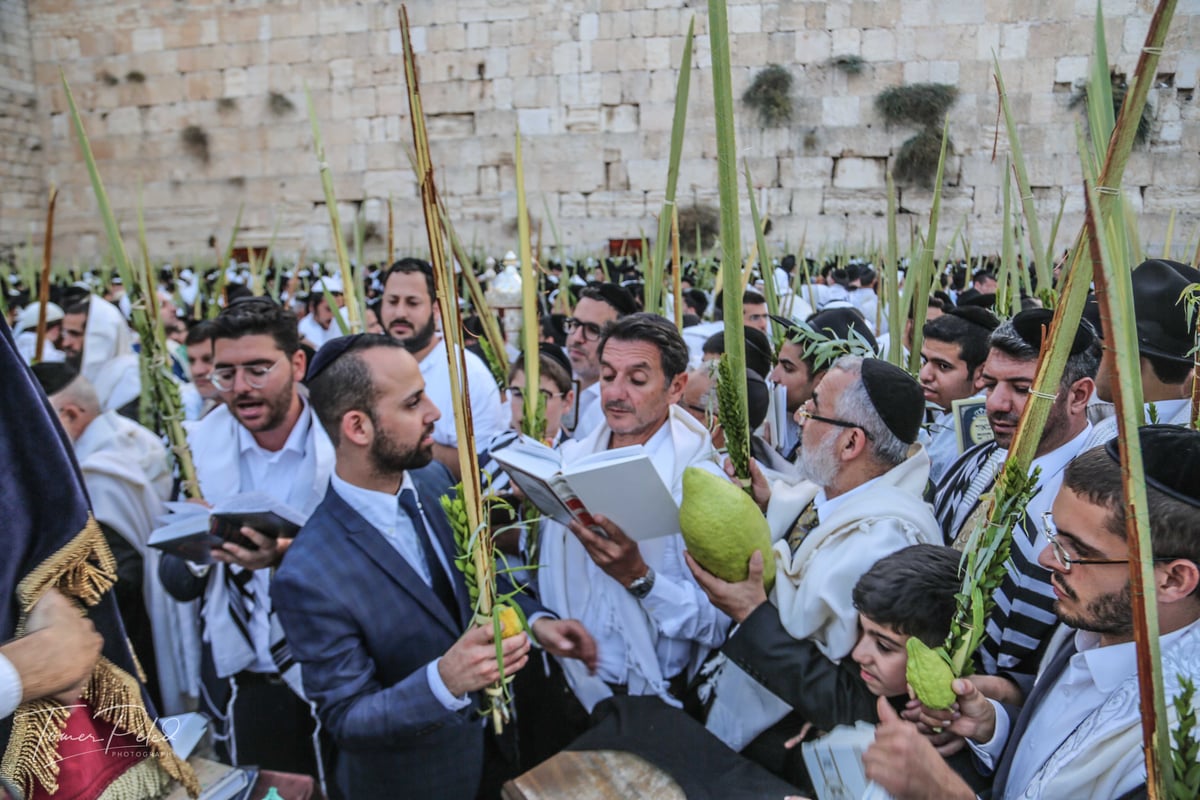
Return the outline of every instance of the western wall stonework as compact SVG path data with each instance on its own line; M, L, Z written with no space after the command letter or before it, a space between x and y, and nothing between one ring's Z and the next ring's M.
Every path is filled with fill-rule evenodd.
M367 220L369 254L381 256L388 197L395 201L396 249L423 248L419 203L407 153L412 141L395 3L303 0L0 0L0 245L19 245L40 232L48 186L59 187L55 253L65 259L96 260L106 251L90 185L69 124L60 69L72 85L114 206L132 235L140 192L151 253L178 263L215 257L244 203L242 244L264 246L278 227L277 250L318 256L331 250L331 235L305 108L306 86L319 116L346 232L357 212ZM1067 192L1060 246L1078 228L1081 206L1076 131L1085 114L1071 103L1093 52L1093 0L849 0L748 3L729 0L738 149L750 166L761 204L773 220L773 247L848 243L852 249L885 240L885 171L913 128L885 125L873 102L888 87L927 81L954 84L961 94L949 113L954 154L947 167L942 242L962 223L974 251L999 249L1005 135L993 162L997 115L991 58L999 57L1015 113L1040 214L1046 227ZM553 243L547 209L562 241L580 255L600 253L608 239L652 234L664 194L676 80L689 18L696 17L695 57L679 191L679 205L718 204L706 3L693 0L419 0L409 6L438 181L462 240L506 250L515 238L514 132L522 129L531 212L546 247ZM1174 246L1180 251L1200 220L1200 106L1195 98L1200 59L1200 0L1181 0L1152 90L1150 136L1129 161L1124 182L1148 249L1161 246L1170 212L1178 210ZM1150 0L1107 0L1107 46L1114 71L1131 76L1153 9ZM737 98L768 63L786 66L794 78L792 122L766 130ZM929 211L930 191L900 187L902 244Z

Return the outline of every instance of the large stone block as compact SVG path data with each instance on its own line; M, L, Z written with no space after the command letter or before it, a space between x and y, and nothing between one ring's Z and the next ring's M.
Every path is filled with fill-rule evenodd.
M875 189L885 185L886 158L839 158L834 161L833 182L834 187L841 189Z

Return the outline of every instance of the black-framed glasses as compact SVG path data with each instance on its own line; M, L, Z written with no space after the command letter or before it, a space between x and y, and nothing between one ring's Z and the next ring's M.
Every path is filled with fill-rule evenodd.
M563 329L568 335L577 329L580 331L582 338L586 341L594 341L599 339L603 332L603 327L594 323L582 321L577 318L571 317L563 321Z
M539 392L544 400L547 402L554 398L560 398L565 396L565 392L554 393L544 389L539 389ZM513 399L518 402L523 401L525 394L524 390L519 387L510 387L509 391Z
M812 420L844 428L856 428L862 431L867 438L873 441L873 435L860 424L847 421L822 416L811 413L807 408L802 406L796 413L797 421L803 424L803 420Z
M1073 565L1102 565L1125 564L1130 563L1131 559L1080 558L1070 555L1060 541L1057 528L1053 520L1052 512L1048 511L1042 514L1043 533L1049 544L1055 559L1064 572L1069 573ZM1151 560L1157 562L1171 561L1176 559L1169 557L1156 557Z
M242 370L244 379L247 385L254 389L260 389L267 385L270 374L285 358L281 357L270 363L255 363L215 368L210 375L210 380L216 389L222 392L229 392L233 390L238 369Z

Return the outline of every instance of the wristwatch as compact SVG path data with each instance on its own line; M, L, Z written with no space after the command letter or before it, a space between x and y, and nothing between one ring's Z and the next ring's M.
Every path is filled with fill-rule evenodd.
M636 598L640 600L646 597L651 591L655 582L655 571L651 568L647 567L647 571L645 575L635 579L626 589Z

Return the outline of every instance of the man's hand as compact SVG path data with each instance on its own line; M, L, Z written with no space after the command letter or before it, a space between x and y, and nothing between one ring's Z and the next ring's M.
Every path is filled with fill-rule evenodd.
M768 600L763 583L763 554L756 550L749 559L748 576L745 581L734 583L724 581L701 567L689 553L685 551L686 562L701 587L715 606L727 615L736 623L741 623L756 609Z
M71 704L78 699L90 677L103 645L103 640L92 623L78 607L55 589L50 589L33 608L27 620L28 635L0 647L0 652L13 664L21 678L24 702L49 696L62 704Z
M997 675L974 675L967 677L979 690L984 696L1004 704L1019 706L1024 703L1024 694L1016 683L1003 676Z
M749 461L749 467L751 483L751 495L756 503L765 514L768 506L771 494L770 484L759 468L756 460L752 458ZM727 458L724 464L724 471L731 480L737 481L736 472L731 460Z
M958 678L953 681L952 687L959 700L948 709L936 710L927 708L916 701L911 701L905 713L907 719L916 718L922 724L935 731L947 732L981 743L989 741L994 736L996 719L994 706L971 679Z
M532 624L532 634L546 652L559 657L572 658L582 661L587 667L590 673L594 674L598 661L596 643L585 627L577 620L561 620L548 617L541 617Z
M497 659L492 626L472 626L438 661L438 671L447 689L456 697L462 697L467 693L481 689L496 682L500 677L500 667ZM531 643L525 632L503 639L502 646L505 677L514 674L527 663Z
M244 525L239 532L255 545L254 549L245 548L231 542L226 542L211 551L213 559L222 563L238 565L249 571L278 566L293 539L283 537L273 538L260 533Z
M947 764L930 743L917 729L915 725L902 720L883 696L876 701L880 722L876 729L874 742L864 754L863 761L867 778L877 783L897 800L952 800L959 798L974 800L974 792Z
M622 530L607 518L601 515L594 515L595 522L603 530L604 536L588 528L576 520L572 521L569 528L581 543L591 558L604 572L627 588L637 579L646 575L649 569L642 557L637 542L627 537Z

